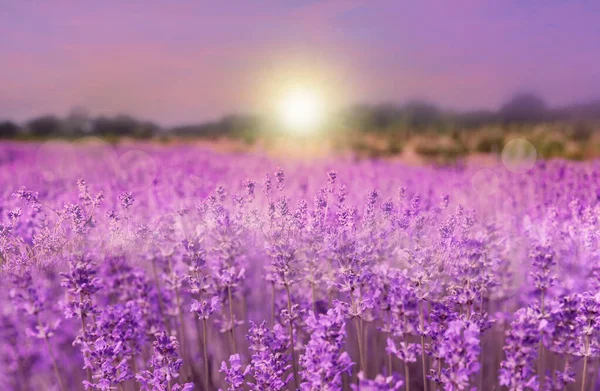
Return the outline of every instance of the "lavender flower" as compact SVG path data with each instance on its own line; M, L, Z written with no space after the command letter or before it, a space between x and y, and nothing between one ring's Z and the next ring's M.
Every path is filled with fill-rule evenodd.
M346 334L344 317L340 311L335 309L330 309L326 314L316 315L311 312L306 320L307 327L311 335L304 354L300 361L302 367L301 376L304 381L299 388L303 391L336 390L341 390L342 377L343 373L349 373L353 364L348 354L342 350Z
M244 391L244 378L250 370L249 366L242 370L241 360L239 354L235 354L230 356L229 361L229 368L223 360L220 371L225 374L225 380L228 385L227 391Z
M448 367L442 369L441 382L447 391L466 389L469 385L470 376L479 371L480 365L478 360L480 352L480 331L477 325L471 322L466 322L462 320L454 320L449 323L442 342L440 343L438 355L444 360Z
M113 344L107 343L102 336L91 343L83 341L82 345L82 351L84 355L84 368L88 368L92 370L94 382L86 380L83 383L86 389L96 389L106 391L114 389L116 385L124 382L133 377L133 375L130 370L123 355L123 346L121 342Z
M134 202L134 198L132 193L130 192L124 192L119 195L119 200L121 204L122 207L127 210L128 209L132 206Z
M253 383L248 383L253 391L277 391L282 390L291 379L294 374L290 374L285 378L283 378L284 373L292 366L288 364L288 357L286 353L288 349L289 339L283 329L280 325L275 325L272 332L267 328L265 320L258 326L251 321L250 328L247 339L250 343L249 349L252 354L251 363L248 370L251 375L255 379Z
M538 390L538 381L534 367L538 354L538 348L540 337L538 326L538 313L534 310L530 308L520 309L515 315L516 319L511 324L510 329L507 333L507 337L504 348L506 358L502 362L499 376L500 384L507 387L512 391L517 391L529 389L534 390Z
M364 372L360 372L358 375L359 382L358 386L353 384L352 389L356 391L396 391L401 389L403 382L398 375L394 375L386 377L378 374L375 379L371 380L365 377Z
M284 171L280 168L279 167L275 173L275 177L277 182L277 188L280 192L281 191L285 188L284 180L285 178Z
M392 338L388 338L387 343L386 352L392 354L405 363L416 362L419 355L421 355L421 346L415 343L401 342L397 345Z
M216 311L220 308L220 302L218 297L214 296L209 300L211 301L204 300L200 302L195 299L192 299L191 312L195 312L199 319L207 319Z
M153 342L154 352L150 364L152 371L146 370L136 375L136 379L140 384L142 391L172 391L189 390L193 388L193 383L187 383L182 386L178 384L172 384L179 376L179 371L183 363L178 354L178 346L177 339L173 336L169 337L165 331L155 334L155 341Z
M32 275L28 271L20 275L12 275L11 278L13 286L9 292L9 296L17 310L24 312L27 316L26 321L28 325L25 330L26 335L41 340L45 342L47 352L51 361L59 388L63 391L65 390L62 378L50 339L58 328L60 323L59 319L52 320L44 315L48 308L46 292L40 291L33 283Z
M74 257L70 263L68 272L61 273L62 278L61 286L64 287L69 295L69 300L62 306L66 317L69 318L76 316L85 324L85 319L90 316L93 316L96 310L91 298L100 288L99 279L95 276L97 272L94 264L89 256Z
M555 255L553 250L546 246L539 246L538 244L530 254L534 270L531 274L534 280L535 287L542 292L546 292L554 283L556 276L551 269L556 265Z
M497 166L495 194L485 198L471 188L476 162L461 166L413 167L378 159L314 159L300 163L247 153L233 155L189 146L151 145L154 167L135 167L141 183L126 183L132 176L121 176L115 184L112 163L78 152L77 173L62 169L60 178L41 181L36 145L0 145L0 175L5 191L0 191L0 283L0 389L82 389L81 380L88 389L182 390L193 387L188 381L201 382L203 391L229 387L233 390L412 390L437 383L436 389L528 389L599 388L591 375L600 354L600 251L600 162L540 161L528 174L514 175ZM95 190L78 176L85 170L102 189ZM260 193L256 172L268 172ZM121 191L121 186L134 186L140 196ZM87 143L77 143L76 150L88 148ZM117 203L103 204L104 195ZM227 362L217 374L223 356ZM141 181L152 187L144 192Z

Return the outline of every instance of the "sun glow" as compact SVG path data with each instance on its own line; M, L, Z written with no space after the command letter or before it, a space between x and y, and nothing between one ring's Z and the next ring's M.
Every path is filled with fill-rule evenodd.
M320 96L316 93L307 89L296 89L285 94L281 100L279 110L280 117L284 125L289 129L301 132L308 132L314 130L322 122L324 114L324 107Z
M298 56L289 53L283 56L275 57L267 63L253 76L252 99L257 112L268 120L267 125L273 135L280 134L289 136L293 134L314 137L326 135L331 128L336 126L336 116L341 107L346 106L348 97L352 95L344 68L334 63L320 60L315 56Z

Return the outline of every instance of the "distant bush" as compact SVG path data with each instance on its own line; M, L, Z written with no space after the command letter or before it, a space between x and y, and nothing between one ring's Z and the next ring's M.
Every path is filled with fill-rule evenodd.
M8 139L17 137L20 131L20 128L15 124L9 121L4 121L6 122L0 122L0 138L4 139Z
M546 105L542 98L532 93L521 93L516 95L501 107L499 114L502 121L506 123L512 123L517 122L521 123L526 122L541 122L548 118L548 113Z
M571 138L575 141L588 141L591 136L593 131L591 125L587 123L580 121L574 125L574 126L573 130L571 134Z
M388 155L398 155L402 153L403 147L402 143L398 140L391 139L388 143L385 152Z
M569 160L583 161L585 158L585 152L580 149L578 150L565 152L564 158L568 159Z
M62 122L59 118L51 115L47 115L40 117L36 118L28 122L26 128L28 129L28 133L32 136L38 138L53 137L61 135Z
M483 136L478 142L475 148L477 152L484 153L498 152L501 151L504 144L504 138L501 136Z
M424 157L435 162L443 164L448 164L453 163L459 158L465 156L469 151L461 145L450 145L452 146L429 144L420 144L415 147L415 152Z
M565 154L565 146L563 142L556 140L551 140L542 143L537 149L539 155L544 158L550 158L564 156Z

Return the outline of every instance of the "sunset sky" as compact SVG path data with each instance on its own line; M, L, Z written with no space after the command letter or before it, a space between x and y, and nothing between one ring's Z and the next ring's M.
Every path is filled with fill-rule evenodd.
M260 110L268 85L284 83L282 75L299 75L336 92L337 104L395 102L422 97L448 108L495 108L517 90L537 91L555 106L600 97L600 2L593 0L465 0L282 1L122 0L68 1L0 0L0 118L22 121L36 115L51 113L66 115L73 106L84 106L93 114L127 113L166 125L214 119L226 113Z

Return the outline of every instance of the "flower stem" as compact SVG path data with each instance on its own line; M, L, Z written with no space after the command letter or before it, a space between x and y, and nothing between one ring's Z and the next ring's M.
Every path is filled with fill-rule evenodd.
M362 332L361 321L360 317L355 317L356 329L358 345L359 355L359 372L364 370L363 348L362 341Z
M423 391L427 391L428 387L427 379L426 375L427 373L426 356L425 352L424 329L424 312L423 303L421 300L420 305L420 334L422 353L422 365L423 387Z
M311 287L312 303L312 307L313 313L317 314L316 313L316 297L315 284L312 276L311 277ZM312 272L310 273L312 274Z
M410 391L410 374L409 370L408 363L409 362L403 361L405 376L406 387L406 391ZM407 335L403 334L403 345L406 345L406 336Z
M44 339L53 367L59 386L59 387L61 391L65 391L62 380L52 349L48 339L48 337L44 332ZM37 319L38 320L38 324L41 331L42 327L41 322Z
M406 391L410 391L410 381L408 363L405 361L403 361L404 367L406 386ZM403 350L406 346L407 342L407 338L405 332L402 333L403 345ZM406 314L405 312L403 315L403 326L406 326L407 319Z
M361 319L361 326L363 338L363 354L365 359L369 356L369 350L368 352L369 343L368 345L369 337L369 322L365 323L363 319ZM364 366L365 375L367 375L368 370L366 361L365 361Z
M133 386L135 391L139 391L139 385L137 381L135 381L135 376L138 373L137 358L136 356L133 356L131 360L132 368L133 372L133 376L134 376L131 380L132 380Z
M228 285L228 294L229 308L229 312L231 323L230 335L234 354L237 353L237 347L234 328L235 330L235 320L233 310L233 299L232 294L231 287L232 286Z
M80 318L81 324L82 333L82 337L84 337L86 328L85 316L82 315ZM92 378L90 368L86 367L86 373L87 381L91 383L92 382ZM83 297L81 293L80 296L80 301L83 302ZM84 353L86 357L87 357L87 353Z
M275 297L276 293L275 282L273 281L271 282L272 288L272 293L271 312L271 327L273 327L275 322Z
M544 352L543 335L541 335L540 338L538 353L538 367L539 387L540 391L544 389L545 379L545 371ZM545 291L546 290L542 289L541 294L541 311L543 317L545 314Z
M585 356L584 359L583 369L582 372L582 376L581 391L584 391L585 389L586 377L587 368L588 356Z
M392 355L389 351L387 355L387 367L388 373L387 371L387 376L392 376ZM387 310L389 324L391 324L391 314L389 310ZM391 338L391 332L389 331L387 331L387 339Z
M295 353L295 349L293 332L292 309L292 303L291 296L289 288L289 285L285 284L285 286L288 302L288 312L290 317L289 322L290 342L290 346L292 362L293 373L295 386L295 389L298 389L299 385L297 367Z
M207 391L209 390L209 372L208 357L207 334L207 322L206 318L203 318L203 329L202 333L203 337L203 342L204 364L204 372L205 370L204 383L205 387L204 390Z
M152 260L152 269L156 287L159 310L161 314L161 319L164 319L165 324L168 334L171 335L171 330L169 318L165 317L164 306L162 297L162 293L160 285L156 266L156 262L154 258Z
M585 391L585 387L587 374L587 366L589 354L588 352L589 348L589 335L585 335L585 353L583 367L582 372L581 391Z
M186 331L184 318L183 317L183 313L181 310L181 298L178 286L176 284L175 287L176 301L177 313L179 322L179 326L178 333L180 334L179 339L180 344L181 348L181 355L184 360L183 370L184 380L188 379L188 372L192 372L188 365L190 365L187 353L187 346L185 338ZM169 256L168 261L169 267L169 271L173 280L176 278L174 270L173 270L171 258Z

